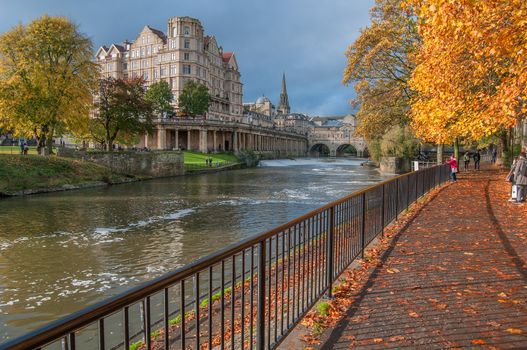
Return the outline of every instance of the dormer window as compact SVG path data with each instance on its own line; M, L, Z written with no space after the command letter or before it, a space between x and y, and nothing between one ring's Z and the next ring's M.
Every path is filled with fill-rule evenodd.
M177 26L174 26L172 30L172 35L173 37L177 36Z
M184 26L184 30L183 31L185 36L189 36L190 34L190 27L188 26Z

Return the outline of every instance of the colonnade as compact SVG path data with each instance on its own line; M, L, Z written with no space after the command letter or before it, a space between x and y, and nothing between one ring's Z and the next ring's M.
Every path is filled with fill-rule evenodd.
M191 150L198 151L205 153L229 151L237 152L242 150L249 149L259 152L278 152L285 155L304 155L307 151L307 139L301 136L290 136L277 133L238 129L183 128L165 127L159 127L151 134L143 135L139 147L141 148L146 147L150 149L158 149L162 150L173 149Z

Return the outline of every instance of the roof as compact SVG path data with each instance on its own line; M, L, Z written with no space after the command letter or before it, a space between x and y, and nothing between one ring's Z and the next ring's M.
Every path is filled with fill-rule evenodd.
M149 26L147 26L152 32L158 36L165 42L166 40L166 35L160 30L153 28Z
M222 54L222 58L224 62L230 62L228 61L232 58L233 54L232 52L227 52Z
M117 44L113 44L114 47L120 52L125 52L125 48L122 46Z

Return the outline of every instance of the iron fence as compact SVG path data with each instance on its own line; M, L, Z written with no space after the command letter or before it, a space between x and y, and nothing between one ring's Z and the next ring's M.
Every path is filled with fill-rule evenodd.
M376 237L384 232L384 228L421 196L449 179L448 166L441 165L402 175L368 188L326 205L292 221L262 234L249 238L165 275L22 336L0 345L0 349L133 349L274 349L320 298L325 295L331 296L333 282L358 257L364 255L365 247Z

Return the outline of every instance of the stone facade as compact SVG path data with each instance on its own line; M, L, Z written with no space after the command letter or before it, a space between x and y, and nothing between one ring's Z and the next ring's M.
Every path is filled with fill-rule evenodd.
M355 135L356 119L353 115L348 116L340 117L330 117L324 118L316 117L312 119L313 126L309 134L309 141L310 153L320 153L320 147L322 146L327 148L331 156L338 156L349 144L355 148L357 156L365 156L366 145L365 140L361 137Z
M96 60L101 68L102 77L126 78L131 77L143 77L147 86L157 81L164 80L171 86L174 97L174 105L177 111L177 100L186 81L191 79L207 86L212 97L212 103L206 118L230 121L241 121L243 113L242 103L243 89L237 62L233 52L224 52L222 47L218 45L214 36L205 35L204 30L199 20L188 17L171 17L168 22L166 34L159 30L146 26L133 42L126 42L122 45L114 44L109 47L103 46L97 51Z

